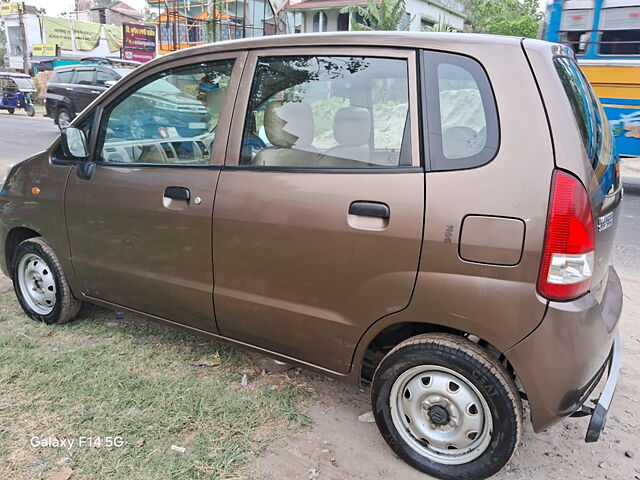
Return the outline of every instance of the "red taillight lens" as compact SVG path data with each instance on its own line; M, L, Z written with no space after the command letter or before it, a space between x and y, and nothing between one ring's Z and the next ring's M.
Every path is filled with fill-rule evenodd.
M590 204L586 190L576 178L562 171L555 171L552 186L552 191L547 222L547 228L538 283L538 292L550 300L570 300L587 292L590 287L594 258L595 240L594 227Z

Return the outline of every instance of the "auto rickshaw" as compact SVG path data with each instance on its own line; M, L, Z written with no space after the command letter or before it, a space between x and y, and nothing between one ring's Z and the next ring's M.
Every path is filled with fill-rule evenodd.
M0 72L0 87L1 91L0 104L0 109L7 110L9 114L13 114L16 109L24 109L29 117L35 116L35 110L32 97L36 90L36 88L30 76L23 74L4 72Z

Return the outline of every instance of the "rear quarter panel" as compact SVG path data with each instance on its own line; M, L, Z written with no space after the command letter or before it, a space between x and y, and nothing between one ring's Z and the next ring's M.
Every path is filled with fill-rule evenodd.
M614 139L605 117L603 128L604 134L603 147L599 154L599 164L594 172L579 131L579 127L564 89L553 65L553 57L558 56L572 56L571 52L563 45L551 45L545 42L527 39L523 42L541 90L549 116L549 124L553 133L555 152L555 160L557 167L570 172L578 178L586 188L590 198L594 223L596 227L596 240L595 263L592 279L591 292L599 302L603 299L619 217L622 192L620 188L614 192L602 192L599 175L605 175L607 165L618 160L614 147ZM599 233L597 225L599 218L609 213L613 214L613 224Z
M554 163L553 147L543 105L527 60L520 44L494 44L481 42L477 44L458 46L452 43L448 51L471 56L483 65L491 82L498 110L500 129L500 147L491 163L473 169L426 173L426 200L424 241L416 286L410 305L404 311L380 320L369 329L360 343L356 358L364 353L364 346L387 326L402 322L426 322L453 328L478 336L504 352L534 330L543 317L548 302L535 292L545 229L550 185ZM470 214L509 217L523 220L526 229L521 260L516 266L489 265L462 260L459 255L460 230L464 217Z

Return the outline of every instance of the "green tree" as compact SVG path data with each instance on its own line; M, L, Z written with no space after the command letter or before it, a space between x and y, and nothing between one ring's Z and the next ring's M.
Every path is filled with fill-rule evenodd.
M403 27L401 25L407 14L405 0L380 0L378 4L373 0L367 0L366 6L355 5L346 7L341 10L341 13L353 13L352 17L351 26L352 30L407 30L413 18Z
M538 11L538 0L466 0L466 8L468 16L467 21L468 27L472 32L519 36L536 38L543 14Z

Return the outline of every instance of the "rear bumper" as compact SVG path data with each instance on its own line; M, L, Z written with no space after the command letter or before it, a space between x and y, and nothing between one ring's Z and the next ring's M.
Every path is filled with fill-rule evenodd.
M586 440L596 441L602 429L615 387L619 362L619 346L617 326L622 307L622 287L617 274L612 266L608 273L607 284L600 302L590 293L572 302L550 302L545 317L536 330L505 353L527 393L534 430L538 432L579 410L585 410L592 418ZM605 372L609 369L607 384L596 407L591 411L582 408Z

